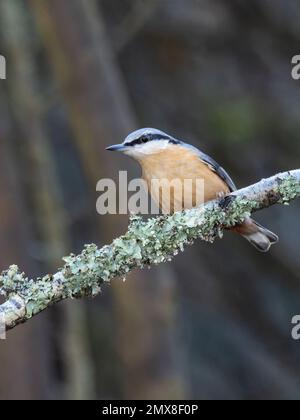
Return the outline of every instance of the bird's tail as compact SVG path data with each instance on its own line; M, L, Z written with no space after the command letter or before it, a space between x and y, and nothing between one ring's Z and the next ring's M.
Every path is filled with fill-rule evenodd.
M279 240L278 236L272 232L261 225L251 218L249 218L241 225L234 229L239 233L253 245L257 249L262 252L267 252L273 244L277 243Z

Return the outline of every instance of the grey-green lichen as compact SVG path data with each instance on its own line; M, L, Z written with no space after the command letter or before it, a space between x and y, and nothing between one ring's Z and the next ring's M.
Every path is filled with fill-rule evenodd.
M126 234L114 240L112 244L99 249L95 244L86 245L81 254L68 256L63 258L65 265L55 275L47 275L36 280L30 279L14 265L0 275L0 294L14 302L18 296L25 306L21 311L26 315L10 314L10 326L14 326L40 312L49 306L63 299L97 295L101 290L102 285L116 277L123 277L135 268L141 268L169 261L180 252L184 250L185 246L191 244L198 238L210 242L222 236L224 230L242 222L256 210L279 201L285 204L295 198L300 196L300 180L288 173L262 181L261 188L255 189L261 184L244 189L245 194L238 191L232 194L229 201L214 201L197 208L172 215L153 218L145 221L139 216L132 216L128 230ZM264 197L269 193L276 194L276 201L264 203ZM257 201L244 198L248 191L252 197L257 197ZM4 305L0 305L0 311L3 310Z
M283 179L278 178L278 184L275 188L275 192L278 193L279 197L279 201L278 201L280 204L289 205L290 202L296 198L300 197L300 186L299 182L296 177L292 176L289 176Z

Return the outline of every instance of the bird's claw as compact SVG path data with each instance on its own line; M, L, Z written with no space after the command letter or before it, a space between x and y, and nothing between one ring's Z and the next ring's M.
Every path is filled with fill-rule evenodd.
M223 195L219 198L221 198L219 201L219 205L222 209L226 211L229 206L236 198L235 196L229 195L225 196L225 194L224 193L220 193Z

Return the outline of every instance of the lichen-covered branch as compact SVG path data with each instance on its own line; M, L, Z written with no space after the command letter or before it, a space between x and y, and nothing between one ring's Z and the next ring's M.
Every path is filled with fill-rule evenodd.
M65 265L54 275L48 275L35 280L27 278L25 274L21 272L17 266L12 266L0 275L0 294L4 296L6 300L0 307L0 320L4 320L7 330L29 319L55 303L67 298L77 298L97 295L101 290L101 286L116 277L124 276L135 268L142 268L172 260L186 245L191 244L197 239L212 242L217 238L222 236L223 229L233 226L241 222L252 213L256 211L278 203L287 204L294 199L300 197L300 169L288 172L282 173L235 192L226 199L212 201L198 208L167 216L162 216L145 221L139 216L131 217L129 227L126 234L114 240L112 244L99 249L96 245L87 245L80 255L72 255L63 258Z

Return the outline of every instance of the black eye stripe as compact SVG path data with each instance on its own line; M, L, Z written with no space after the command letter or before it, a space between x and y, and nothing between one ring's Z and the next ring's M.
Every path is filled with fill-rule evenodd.
M140 138L135 140L127 144L129 146L133 146L143 144L149 141L148 140L148 139L142 137Z
M181 143L177 140L170 137L166 135L160 134L146 134L144 135L143 135L139 138L134 140L129 143L127 143L127 146L133 146L148 143L146 142L152 141L167 140L172 144L179 144Z
M175 139L169 139L169 143L172 144L176 145L180 144L180 141L179 141Z
M169 140L170 138L170 137L166 135L155 134L151 134L147 137L149 137L149 140Z

